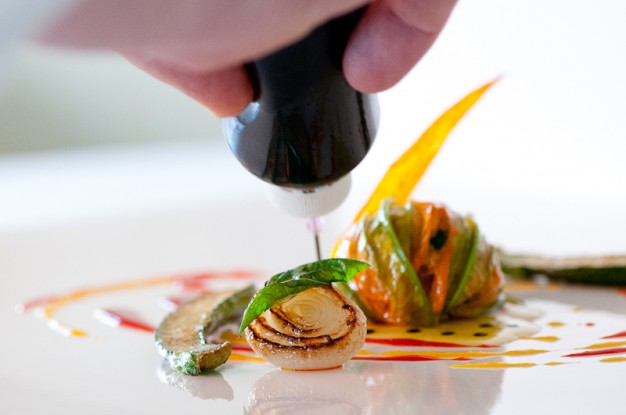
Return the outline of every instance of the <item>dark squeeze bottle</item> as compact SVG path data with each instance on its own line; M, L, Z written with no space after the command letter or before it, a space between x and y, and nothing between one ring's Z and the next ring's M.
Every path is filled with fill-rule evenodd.
M225 120L223 126L227 141L233 153L245 168L264 181L285 188L308 190L331 184L346 175L361 162L372 145L377 128L378 110L376 96L358 92L347 83L342 68L342 57L348 38L361 14L360 10L331 21L319 27L301 41L251 63L247 67L256 90L256 100L237 116Z

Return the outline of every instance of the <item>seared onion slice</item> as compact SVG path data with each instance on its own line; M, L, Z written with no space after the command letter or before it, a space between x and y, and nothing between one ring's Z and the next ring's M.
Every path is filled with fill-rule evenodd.
M322 286L309 289L287 298L262 314L246 328L245 333L247 340L256 353L275 365L285 369L306 370L326 369L342 365L358 352L364 344L366 333L366 319L362 310L340 291L330 286Z

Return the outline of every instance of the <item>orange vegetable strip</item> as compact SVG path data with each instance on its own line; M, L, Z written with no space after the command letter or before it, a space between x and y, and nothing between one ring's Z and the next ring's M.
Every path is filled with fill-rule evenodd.
M415 206L418 214L421 220L421 226L419 235L417 235L417 250L412 261L413 269L418 270L426 261L430 246L429 242L432 234L432 229L438 224L434 224L437 212L432 203L417 203Z
M449 133L463 116L475 103L489 87L497 81L493 80L470 93L450 108L435 121L402 156L400 156L383 177L369 199L355 218L353 222L357 222L365 215L373 215L378 209L383 199L387 197L395 197L397 202L401 204L405 203L416 185L438 152Z
M429 297L433 310L437 315L442 313L447 293L449 271L452 257L452 241L451 243L452 230L448 228L448 236L444 245L439 251L437 257L437 262L434 266L433 272L434 276L430 290ZM437 208L440 214L440 223L445 216L445 221L449 221L446 210L442 207Z

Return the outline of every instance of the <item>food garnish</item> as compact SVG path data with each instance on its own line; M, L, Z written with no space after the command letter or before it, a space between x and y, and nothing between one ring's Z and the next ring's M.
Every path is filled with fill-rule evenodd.
M244 314L241 329L245 331L246 339L255 352L270 362L282 368L300 370L314 370L331 368L340 366L357 353L363 346L367 332L365 316L358 306L339 290L333 287L333 283L348 281L370 266L366 263L351 259L334 258L310 263L273 276L261 290L257 293Z
M253 299L245 310L240 329L240 334L255 319L282 299L313 287L329 286L334 282L347 282L360 272L369 267L368 263L352 259L333 258L318 261L302 265L290 270L282 272L271 277L266 283L264 287L255 294Z
M254 294L255 288L251 285L243 289L208 293L182 304L165 318L159 326L155 335L156 345L160 353L169 363L174 370L187 375L197 375L220 366L228 360L232 350L230 342L209 343L207 337L227 323L239 317Z
M467 95L438 118L406 152L392 165L356 217L352 225L337 241L332 256L356 258L370 262L373 266L342 286L360 306L369 318L377 322L401 325L433 326L443 319L454 317L476 317L502 300L503 275L493 249L480 235L476 224L468 217L463 217L438 204L409 201L412 191L438 152L449 133L462 117L495 81L486 84Z
M570 257L550 257L527 254L511 254L499 249L498 254L504 271L508 275L521 278L530 278L537 275L542 275L558 281L564 281L570 283L593 284L616 286L626 286L626 256L622 255Z
M466 113L497 80L494 80L483 85L468 94L447 110L429 126L427 130L393 163L377 186L368 200L353 220L356 224L365 214L373 215L379 208L383 200L389 197L394 197L398 203L404 203L408 201L412 192L434 158L438 153L449 134Z
M342 285L370 319L380 323L417 326L433 326L443 319L477 317L503 300L502 291L504 280L494 249L481 237L477 226L470 218L461 216L438 204L419 202L411 202L401 205L387 198L375 216L366 216L356 224L342 237L335 254L371 262L372 267L359 274L348 283Z

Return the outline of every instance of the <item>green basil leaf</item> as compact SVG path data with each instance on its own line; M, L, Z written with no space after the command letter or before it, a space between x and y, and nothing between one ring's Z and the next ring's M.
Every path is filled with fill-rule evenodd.
M371 265L364 262L352 259L333 258L302 265L293 269L277 274L270 278L264 287L255 294L244 313L242 323L240 327L240 334L253 321L264 312L269 309L280 300L310 288L326 285L330 285L334 282L346 282Z
M278 274L270 278L266 284L266 286L294 279L308 278L328 284L335 282L345 282L351 280L356 274L370 266L367 263L353 259L337 258L330 258L302 265L290 270Z

